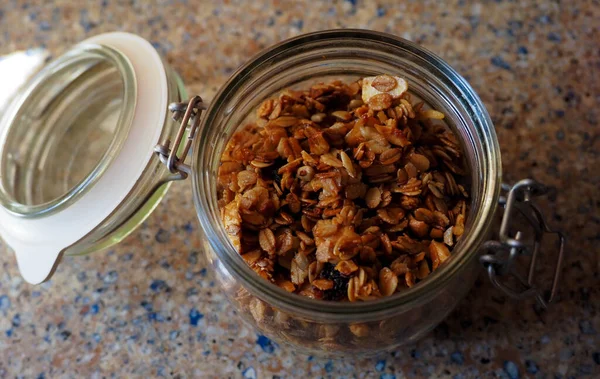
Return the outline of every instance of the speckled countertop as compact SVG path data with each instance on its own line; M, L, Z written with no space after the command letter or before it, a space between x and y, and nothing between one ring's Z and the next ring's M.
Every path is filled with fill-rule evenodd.
M600 7L597 1L485 1L477 5L470 1L450 1L441 7L434 1L383 2L343 1L272 2L268 3L225 1L219 6L209 2L177 1L148 2L103 0L86 6L67 1L47 1L45 5L7 0L0 5L0 55L15 50L43 46L58 54L70 45L97 33L119 30L134 32L150 40L184 78L190 92L210 98L236 67L257 51L285 38L309 31L340 27L358 27L390 32L417 42L439 54L467 78L481 96L495 122L502 150L506 182L530 175L560 190L543 206L553 225L562 227L570 237L559 303L543 314L531 301L518 302L505 298L481 276L473 290L450 317L422 341L377 358L331 360L295 354L260 336L241 322L214 283L199 253L198 226L188 183L176 183L153 215L135 232L116 248L84 257L65 258L52 279L40 286L30 286L20 278L13 255L3 244L0 248L0 377L245 377L249 378L306 377L506 377L567 378L600 376L600 202L599 191L600 111Z

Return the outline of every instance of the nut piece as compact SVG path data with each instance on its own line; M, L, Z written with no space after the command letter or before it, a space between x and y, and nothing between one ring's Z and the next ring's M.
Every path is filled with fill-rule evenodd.
M370 85L380 92L388 92L394 89L397 85L398 84L396 80L392 77L388 75L382 75L375 77L375 78Z
M367 102L372 109L376 111L384 110L390 108L392 105L393 98L390 94L386 93L381 93L373 96L369 98Z
M441 243L436 241L431 241L429 248L430 256L432 263L434 271L442 263L449 258L450 254L448 247Z
M380 76L376 77L367 77L362 79L362 99L364 103L368 103L371 98L379 94L385 93L389 95L394 99L399 99L408 89L408 84L405 79L395 76L391 77L395 80L396 84L392 89L383 91L376 88L373 84L376 79L382 77ZM383 89L382 82L386 80L378 79L377 83L374 84Z

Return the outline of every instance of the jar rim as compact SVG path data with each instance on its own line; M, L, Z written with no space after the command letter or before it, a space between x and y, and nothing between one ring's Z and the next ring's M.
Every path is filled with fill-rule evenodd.
M500 193L501 177L500 149L493 125L485 106L467 81L443 60L423 47L394 35L361 29L337 29L304 34L279 43L263 51L239 68L220 89L209 106L203 118L198 135L194 142L192 181L194 202L199 219L209 243L224 266L251 293L264 301L284 310L315 319L333 321L342 315L349 321L356 320L364 321L365 317L374 319L384 313L415 307L431 298L473 260L490 227ZM485 147L485 163L481 169L483 191L477 223L472 225L472 230L461 239L460 259L451 259L432 273L428 278L409 289L384 298L363 302L331 302L312 299L289 293L258 276L245 262L220 230L224 229L220 221L217 226L209 217L209 212L214 211L217 200L206 196L214 182L208 167L208 157L204 148L213 143L205 135L221 112L232 112L231 108L221 109L230 97L253 72L263 65L268 65L275 57L288 56L294 51L315 43L325 46L332 41L357 40L395 48L430 64L433 74L442 78L450 85L453 92L460 101L460 106L466 109L470 118L480 130L479 143Z

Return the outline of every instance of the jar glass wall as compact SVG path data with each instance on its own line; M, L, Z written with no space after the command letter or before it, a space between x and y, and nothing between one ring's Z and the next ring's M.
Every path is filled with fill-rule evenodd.
M216 96L206 113L194 145L193 180L194 198L203 232L204 251L215 270L219 283L242 314L266 334L303 350L336 352L349 351L371 353L415 340L434 327L449 313L469 289L477 272L473 268L478 248L486 236L499 197L501 168L499 148L492 123L482 103L464 79L438 57L407 41L385 34L359 30L335 30L304 35L270 48L238 70ZM217 200L217 172L221 155L226 143L238 127L252 120L256 108L263 100L276 95L285 88L298 89L333 79L351 80L384 73L406 77L413 94L446 114L446 122L460 139L468 161L471 191L470 214L464 236L454 249L453 256L424 281L410 289L387 298L367 302L351 303L319 301L288 293L257 276L246 264L232 246L221 223Z

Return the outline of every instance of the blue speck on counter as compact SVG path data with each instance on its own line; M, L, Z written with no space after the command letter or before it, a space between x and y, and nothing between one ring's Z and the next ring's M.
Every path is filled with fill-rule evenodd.
M203 314L199 312L196 308L192 308L189 313L189 321L192 326L197 326L199 322L204 316Z
M94 304L90 307L89 312L90 314L95 315L93 314L98 314L99 310L99 306L98 304Z
M596 332L593 326L589 320L582 320L581 322L580 320L579 326L580 330L583 334L592 335L596 334Z
M158 280L153 280L151 284L150 285L150 289L155 292L158 292L164 289L169 288L164 280L160 280L156 279Z
M453 352L450 357L452 362L459 365L463 365L464 363L464 357L462 353L460 352Z
M518 54L525 55L529 54L528 53L528 49L524 46L520 46L518 49Z
M165 320L165 316L158 312L151 312L149 313L148 314L148 320L151 321L164 322Z
M396 376L394 374L388 373L384 373L380 375L380 379L396 379Z
M115 283L118 279L118 274L115 270L111 271L107 274L105 275L104 280L105 283Z
M21 321L20 314L15 314L12 319L12 326L15 327L19 327L21 325Z
M559 34L554 32L550 32L549 34L548 32L547 39L550 41L555 42L559 42L561 41L561 37Z
M378 372L381 372L385 370L386 364L386 360L379 360L376 364L376 366L375 367Z
M495 57L491 58L491 62L494 66L507 70L511 71L511 67L510 64L505 61L502 57L498 56L493 56Z
M550 24L552 22L549 16L547 15L543 15L538 18L538 22L542 23L543 24Z
M539 369L537 365L534 361L530 360L526 360L525 363L527 372L531 374L535 374L537 373Z
M354 7L356 6L357 1L355 0L344 0L349 3Z
M309 361L309 362L313 360L314 358L312 355L310 356L308 356L307 361Z
M38 379L45 379L45 373L43 372L39 374L37 378Z
M30 12L29 14L29 18L32 22L33 21L37 19L37 13L35 12Z
M380 6L379 6L376 11L377 17L383 17L386 13L386 9L384 7Z
M8 296L6 295L1 295L0 298L0 311L4 311L9 309L11 306L11 302Z
M202 354L205 356L211 355L210 354L211 352L209 350L205 350Z
M38 25L39 25L39 29L42 31L50 31L51 29L51 27L49 23L45 21L41 21Z
M194 229L192 224L193 223L189 222L185 224L184 223L183 229L188 233L194 232L193 231Z
M334 368L333 362L334 361L330 360L324 365L324 368L327 373L331 373L332 372Z
M275 349L275 345L274 344L270 339L263 335L259 335L256 342L261 348L264 352L269 353L273 353Z
M202 268L199 272L199 273L202 277L206 276L207 272L207 269L206 268Z
M421 353L417 350L412 350L411 353L411 357L417 359L421 357Z
M156 234L155 237L156 241L160 243L167 243L170 239L170 232L161 228Z
M95 342L100 342L102 338L100 334L96 333L94 333L92 337L93 338Z
M504 370L509 377L511 379L519 379L519 370L517 366L514 362L510 361L505 361L503 366Z
M247 367L242 373L243 378L248 379L255 379L257 378L255 369L252 367Z
M81 282L83 282L87 280L87 273L83 271L77 274L77 279Z
M11 337L13 332L13 330L12 329L8 329L7 331L6 329L6 333L5 331L7 337Z
M301 19L296 20L292 21L292 26L296 27L298 30L302 30L303 29L304 21Z
M41 296L41 292L39 291L32 291L31 294L31 298L36 298L40 296Z

